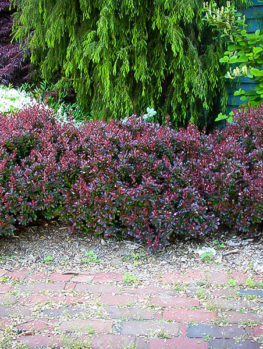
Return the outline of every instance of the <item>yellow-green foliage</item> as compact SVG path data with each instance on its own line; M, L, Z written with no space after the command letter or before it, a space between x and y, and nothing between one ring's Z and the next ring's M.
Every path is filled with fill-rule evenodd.
M202 12L203 2L195 0L21 0L12 0L13 5L18 8L15 16L14 35L31 53L32 62L39 65L43 78L48 79L58 76L62 85L70 80L76 92L79 103L87 110L92 110L97 117L112 118L123 117L132 113L143 113L148 106L156 108L160 122L168 112L175 126L185 124L191 116L198 125L210 124L219 112L226 99L225 83L223 77L225 72L219 62L223 52L222 41L219 35L214 38L207 24L202 21ZM236 5L246 0L234 0ZM226 0L220 0L219 5L225 4Z

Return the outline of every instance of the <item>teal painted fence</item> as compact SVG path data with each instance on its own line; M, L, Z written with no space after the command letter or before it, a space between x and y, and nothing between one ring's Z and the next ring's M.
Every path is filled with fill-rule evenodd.
M253 33L258 29L263 30L263 2L259 2L258 0L252 0L253 5L242 12L246 16L247 30L249 33ZM242 77L239 81L238 85L234 86L233 83L228 89L228 96L229 94L228 101L227 110L228 112L235 108L238 108L239 105L244 103L244 101L241 101L239 96L233 96L234 91L240 88L246 91L255 89L255 82L246 77Z

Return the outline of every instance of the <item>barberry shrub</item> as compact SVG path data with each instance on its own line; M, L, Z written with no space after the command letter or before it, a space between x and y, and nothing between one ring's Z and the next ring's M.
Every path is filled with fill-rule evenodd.
M263 219L263 106L254 109L248 108L236 113L234 122L225 129L208 135L198 131L197 127L190 124L187 129L176 131L169 127L145 122L143 118L131 117L124 122L118 121L93 121L81 126L76 126L71 122L63 124L54 117L53 111L41 105L37 105L13 114L9 117L0 114L0 235L12 233L18 225L24 225L43 217L49 219L57 217L71 223L72 231L81 231L109 236L131 237L153 249L159 248L178 235L182 235L195 237L214 233L221 224L233 230L249 233L259 230Z

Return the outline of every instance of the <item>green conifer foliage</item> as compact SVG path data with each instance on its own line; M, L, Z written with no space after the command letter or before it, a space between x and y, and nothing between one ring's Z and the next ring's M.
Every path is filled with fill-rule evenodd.
M211 123L220 111L222 102L221 96L227 97L223 69L219 61L223 52L222 41L219 34L214 33L202 19L203 2L196 0L22 0L12 0L13 5L18 8L15 16L14 37L30 50L32 62L38 65L44 79L50 79L58 75L61 87L70 81L76 93L79 103L88 110L92 110L97 117L110 118L121 118L133 113L142 114L148 107L155 107L160 122L169 113L175 126L185 125L190 117L200 126ZM219 5L225 4L227 0L218 0ZM234 0L237 5L246 0Z

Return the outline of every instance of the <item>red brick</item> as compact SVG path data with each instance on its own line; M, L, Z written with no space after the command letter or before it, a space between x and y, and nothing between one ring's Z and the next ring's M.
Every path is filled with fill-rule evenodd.
M236 271L232 271L230 274L231 278L235 280L237 284L245 284L247 280L249 277L249 275L245 273Z
M122 318L132 320L151 320L156 319L156 317L158 313L154 310L150 309L125 307L121 308L117 307L113 307L111 306L106 309L111 319L120 319Z
M123 322L122 333L122 334L126 335L143 336L155 336L159 333L163 332L168 335L174 336L178 336L179 334L180 325L178 323L174 323L154 320L146 320L142 321L131 321Z
M93 281L96 282L108 282L121 281L123 278L123 274L110 272L108 273L98 273L94 275L94 277Z
M95 275L81 274L77 276L76 276L70 280L72 281L70 282L89 282L93 280L94 276Z
M243 340L233 339L217 338L215 339L211 339L209 342L209 348L216 349L260 349L263 347L258 343L253 340Z
M193 298L181 297L154 297L150 299L149 303L154 305L158 305L168 307L187 307L198 306L200 305L199 301Z
M238 323L252 321L259 321L259 322L263 321L263 316L255 313L250 312L246 313L235 312L233 311L228 311L224 316L224 320L226 320L233 323Z
M102 335L100 336L95 338L92 343L92 349L122 349L127 347L131 347L134 345L135 339L134 337L125 336L117 335Z
M50 301L50 298L46 295L38 294L36 295L32 295L26 298L21 300L21 302L27 305L33 305L38 304L45 303Z
M132 304L138 301L138 298L136 297L131 296L115 295L102 295L101 298L101 302L104 304L115 306L116 305L125 305Z
M66 283L65 290L74 290L76 287L76 283L72 282L68 282L70 283Z
M148 349L149 344L147 343L149 342L140 337L137 337L135 343L135 348L138 349Z
M208 303L212 302L213 305L218 306L222 309L234 310L236 311L240 309L244 309L244 308L248 310L250 307L254 307L255 305L254 303L248 304L250 303L245 301L234 299L215 298L214 298Z
M209 295L209 299L211 295L213 297L228 298L234 298L238 296L239 294L240 293L236 290L232 288L222 288L218 289L212 289L211 292L208 292L204 291Z
M16 279L24 278L28 276L28 271L24 270L19 270L17 271L9 272L4 276L10 277Z
M85 298L80 296L75 295L71 295L65 294L66 295L62 295L52 296L51 295L50 300L56 303L64 303L68 305L70 305L81 304L85 302Z
M145 287L143 288L127 288L123 290L123 293L133 294L144 295L160 295L160 294L164 296L172 296L176 293L174 292L176 291L169 289L157 287Z
M11 288L11 286L7 284L1 284L0 282L0 293L4 293L9 291Z
M51 326L51 322L46 319L41 319L43 320L38 319L36 320L34 320L23 323L17 326L18 330L25 332L32 332L32 333L41 331L46 330L53 330L53 327Z
M0 317L0 330L3 330L11 324L12 322L11 320L3 318L2 320Z
M44 280L48 278L48 275L47 274L43 272L38 272L40 273L36 273L29 275L28 274L28 278L38 280Z
M183 280L184 278L184 282L190 282L203 281L205 280L205 276L204 272L203 272L199 270L188 270L185 274Z
M18 302L18 298L14 295L7 293L5 294L0 294L0 304L3 305L13 305L17 303Z
M193 321L202 322L209 322L215 320L217 317L216 313L199 310L179 309L178 310L174 309L165 309L164 312L163 317L164 319L185 322Z
M37 335L29 336L23 336L19 337L18 342L24 345L26 345L30 348L34 348L39 347L39 348L52 346L53 345L61 345L61 344L58 337L57 336L36 334Z
M210 282L214 284L216 284L223 285L228 283L228 274L226 273L214 271L215 272L208 273L207 277Z
M48 283L43 282L44 283L40 282L32 284L22 286L21 289L23 291L39 292L43 291L47 291L58 292L64 289L65 285L65 283L61 282L53 282L55 283L47 282Z
M38 294L33 294L35 295L31 295L24 299L21 299L21 302L27 305L32 305L50 302L59 303L64 303L69 305L73 305L77 303L82 303L84 302L84 298L76 295L55 295L57 296Z
M114 286L101 284L92 285L86 284L82 283L84 284L77 284L76 287L76 291L79 291L87 293L104 294L109 294L116 293L120 291L120 288Z
M257 336L255 337L260 336L263 334L263 325L257 325L254 329L254 336Z
M67 275L59 273L52 273L48 278L49 280L56 281L69 282L72 277L72 275Z
M181 331L181 336L183 337L187 337L187 324L183 323L181 323L181 329L180 333Z
M181 283L183 280L182 273L180 272L175 272L173 273L167 273L163 275L162 279L163 283Z
M104 333L110 333L112 332L112 328L113 322L108 320L86 320L76 319L74 320L66 321L61 323L60 328L60 330L65 331L81 331L84 335L84 333L88 333L92 328L95 332Z
M0 269L0 277L4 276L7 272L6 270L2 269Z
M159 339L154 339L150 340L148 349L208 349L208 343L201 340L196 339L178 338L175 338L171 339L165 339L167 340Z
M31 316L32 312L33 311L29 308L24 306L19 305L13 306L4 306L0 305L0 318L4 318L21 316L27 317Z
M254 282L257 284L263 281L263 273L259 275L255 275L253 278Z

